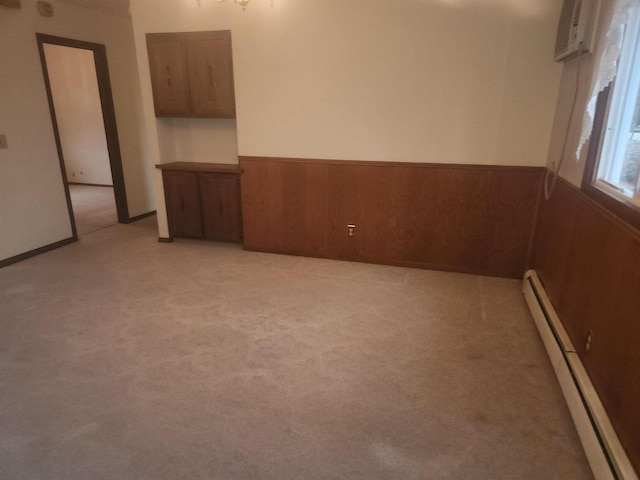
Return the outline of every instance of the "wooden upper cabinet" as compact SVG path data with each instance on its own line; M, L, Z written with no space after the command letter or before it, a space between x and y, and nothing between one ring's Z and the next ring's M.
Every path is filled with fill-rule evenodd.
M185 39L182 35L170 34L147 34L147 42L152 86L156 116L189 116L191 112L187 58L185 50Z
M147 41L156 116L174 117L235 118L235 101L231 43L231 31L213 31L211 32L169 33L147 34Z
M186 41L191 97L192 110L195 115L222 118L235 118L235 103L231 41L230 31L219 31L217 32L209 32L195 33L186 35Z

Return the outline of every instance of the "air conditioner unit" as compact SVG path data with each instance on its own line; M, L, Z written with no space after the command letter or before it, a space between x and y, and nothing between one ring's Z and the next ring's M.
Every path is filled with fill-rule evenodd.
M590 51L592 48L592 40L599 4L598 0L564 0L558 27L555 47L554 60L558 62L565 61L581 51Z

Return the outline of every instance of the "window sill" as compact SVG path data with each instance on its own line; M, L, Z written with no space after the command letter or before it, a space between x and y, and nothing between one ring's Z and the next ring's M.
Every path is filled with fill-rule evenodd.
M589 183L583 183L582 190L586 195L618 217L640 231L640 209L630 201L621 196L593 184Z
M594 122L582 182L582 186L581 190L596 203L635 229L640 230L640 209L630 201L623 196L601 187L596 184L592 183L597 169L598 158L604 126L606 119L606 114L611 87L607 86L598 96L594 118Z

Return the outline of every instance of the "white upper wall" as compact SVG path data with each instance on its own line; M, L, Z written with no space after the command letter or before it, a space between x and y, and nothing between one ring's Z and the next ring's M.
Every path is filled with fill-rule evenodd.
M199 8L195 0L132 0L131 6L151 148L157 148L152 161L229 161L234 146L228 135L214 143L212 135L219 135L220 123L202 121L195 127L184 120L154 121L144 33L152 32L215 30L232 30L236 90L238 151L240 155L369 160L544 166L546 161L561 68L551 60L561 1L553 0L276 0L272 9L268 0L254 0L244 11L231 1L202 0Z
M130 216L135 216L154 209L150 173L152 168L148 162L144 162L146 139L142 134L142 109L136 59L133 47L133 36L130 18L108 14L53 0L54 18L44 18L37 13L36 0L22 0L22 9L0 8L0 114L0 134L7 134L9 150L0 150L0 259L7 258L71 237L71 230L44 82L36 40L36 32L106 45Z

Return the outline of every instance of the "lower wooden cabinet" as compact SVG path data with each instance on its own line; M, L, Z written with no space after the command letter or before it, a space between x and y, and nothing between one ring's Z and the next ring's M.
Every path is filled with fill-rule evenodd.
M240 201L239 178L237 174L212 173L198 173L202 212L202 216L204 235L205 239L232 241L237 242L241 241L241 234L242 230Z
M191 172L169 171L163 172L163 181L169 226L171 236L194 238L202 238L203 232L202 211L200 197L198 178L196 173Z
M242 226L240 196L239 169L238 165L206 164L181 162L156 166L163 171L163 180L170 235L174 237L200 238L223 241L240 242L242 238Z

